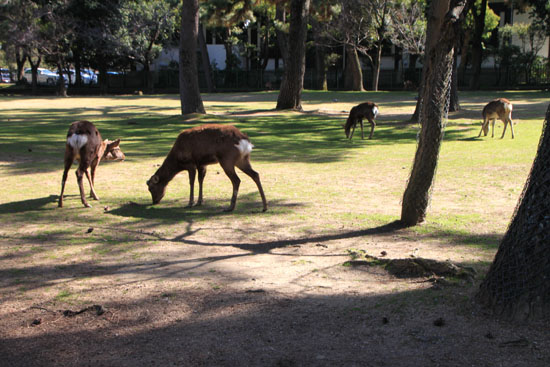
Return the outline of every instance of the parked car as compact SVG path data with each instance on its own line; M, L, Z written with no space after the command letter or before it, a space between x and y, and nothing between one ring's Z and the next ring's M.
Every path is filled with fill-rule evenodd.
M8 69L2 68L0 70L0 82L3 83L11 83L12 79L11 78L11 73Z
M37 73L37 83L43 85L48 85L52 86L55 85L59 77L56 73L44 68L38 68ZM30 84L32 81L32 72L31 68L26 68L24 72L23 81Z

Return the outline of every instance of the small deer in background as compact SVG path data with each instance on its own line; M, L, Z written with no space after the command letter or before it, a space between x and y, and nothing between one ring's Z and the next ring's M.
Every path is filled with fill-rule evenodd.
M239 131L236 127L230 125L209 124L187 129L180 133L162 165L147 182L148 188L152 196L153 205L159 203L165 194L166 186L180 171L187 170L189 174L190 192L188 207L192 206L194 202L194 184L196 172L198 170L199 194L197 205L202 205L203 199L203 182L206 172L206 166L218 162L233 184L233 190L230 205L225 211L233 211L235 207L240 181L235 171L235 166L252 178L258 188L263 204L263 211L267 211L267 204L258 173L252 169L250 162L250 154L253 147L247 135Z
M62 186L58 204L59 208L63 206L63 195L68 171L75 160L79 160L79 166L76 171L76 175L79 187L82 204L86 207L91 207L86 200L82 179L83 175L85 174L90 185L90 196L95 200L99 200L94 188L95 171L99 163L102 159L109 160L124 160L125 156L119 147L120 139L114 141L110 141L106 139L103 142L99 132L95 126L89 121L77 121L72 123L68 131L66 145L64 162L65 164L62 182ZM91 166L91 179L87 168Z
M353 107L350 112L345 125L344 126L347 139L348 138L351 140L355 129L358 122L359 122L361 127L362 139L364 139L363 124L363 119L365 118L370 122L371 128L369 139L372 139L374 130L376 125L374 120L379 112L378 106L372 102L365 102Z
M482 113L483 120L481 129L478 138L482 135L482 131L486 137L489 129L489 123L492 122L492 137L494 137L494 129L495 121L498 117L504 124L504 127L501 139L504 137L507 126L509 123L513 140L514 136L513 123L511 115L513 108L512 103L508 100L504 98L499 98L490 102L483 108Z

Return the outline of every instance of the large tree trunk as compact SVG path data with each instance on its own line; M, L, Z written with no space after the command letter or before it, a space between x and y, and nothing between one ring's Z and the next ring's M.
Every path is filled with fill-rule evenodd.
M447 99L450 88L454 45L455 39L462 14L467 2L466 0L444 0L431 2L429 21L438 25L430 35L431 39L427 38L426 43L434 46L437 42L437 47L425 47L429 50L425 58L426 67L424 85L422 92L422 102L420 110L421 131L412 171L403 199L401 221L408 226L415 225L424 221L431 194L431 189L435 175L440 147L443 136Z
M483 56L482 38L485 26L485 19L487 4L487 0L482 0L478 15L477 9L473 9L474 22L475 24L473 40L472 51L472 74L469 85L471 90L478 90L480 86L480 82L479 82L481 71L481 67Z
M207 89L208 93L212 93L214 90L214 85L212 75L211 68L208 51L206 43L204 36L203 28L202 24L199 24L199 30L198 39L201 56L203 70L204 70Z
M523 193L509 227L501 242L497 253L487 275L481 285L477 296L477 300L500 316L511 319L518 320L532 319L550 316L550 199L550 169L548 163L550 159L550 104L546 113L545 122L537 153L529 176L525 185Z
M301 95L303 87L305 71L305 59L307 28L307 19L309 14L310 0L291 0L291 16L289 32L290 36L288 44L288 51L284 61L284 72L277 103L276 109L291 109L302 110L301 101Z
M362 72L361 65L358 54L356 48L348 45L346 48L346 68L344 78L345 89L355 91L364 91L363 84L363 76Z
M200 93L198 80L197 55L196 57L199 16L198 12L199 8L198 0L187 1L182 7L181 16L181 25L179 55L179 71L180 93L181 108L182 114L197 113L205 113L205 111Z

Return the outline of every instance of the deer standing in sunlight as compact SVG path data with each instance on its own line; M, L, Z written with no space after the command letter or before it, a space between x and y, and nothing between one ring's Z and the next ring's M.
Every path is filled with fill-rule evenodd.
M364 139L363 125L363 119L365 118L370 122L371 128L369 139L372 139L374 130L376 125L374 120L376 117L379 111L378 105L372 102L365 102L353 107L350 111L349 115L346 122L344 126L346 137L351 140L358 121L360 124L362 136L362 139Z
M82 204L86 207L91 207L86 200L82 179L85 173L90 185L90 196L95 200L99 200L94 187L95 172L98 164L102 159L107 160L124 160L125 156L119 147L120 139L114 141L110 141L106 139L103 142L99 132L95 126L90 121L77 121L72 123L68 131L67 136L64 161L65 164L62 181L62 186L58 204L59 208L63 206L63 196L68 172L70 168L75 160L79 160L79 166L76 172L77 181L79 186ZM89 166L91 169L91 178L88 172Z
M225 211L233 211L235 207L240 181L235 171L235 166L252 178L258 188L263 204L263 211L267 211L267 204L258 173L252 169L250 162L250 154L253 147L247 135L230 125L208 124L187 129L180 133L162 165L147 182L148 188L152 196L153 205L159 203L165 194L166 186L180 171L187 170L189 174L190 192L188 207L192 206L194 202L194 184L196 172L198 171L199 193L197 205L203 205L203 182L206 172L206 166L218 162L233 184L233 190L230 205Z
M489 123L492 122L492 137L494 137L494 129L495 121L498 117L504 124L504 127L501 139L504 137L507 126L509 123L513 140L514 136L512 116L511 118L513 107L512 103L507 99L503 98L499 98L490 102L483 108L482 113L483 120L481 129L478 138L479 138L483 132L486 137L489 129Z

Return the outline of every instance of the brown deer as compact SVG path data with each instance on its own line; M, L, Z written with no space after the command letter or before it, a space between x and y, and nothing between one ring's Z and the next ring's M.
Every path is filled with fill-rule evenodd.
M252 169L250 162L250 154L253 147L247 135L230 125L209 124L187 129L180 133L162 165L147 182L148 188L151 194L153 204L159 203L164 196L167 184L180 172L186 169L189 173L190 193L188 208L194 204L194 184L196 172L198 170L199 194L197 205L203 205L203 182L206 172L206 166L218 162L233 184L233 190L230 205L225 211L233 211L235 207L240 181L235 171L235 166L253 179L257 186L263 202L263 211L267 211L267 204L258 173Z
M490 102L483 108L482 113L483 120L481 129L478 138L482 135L482 131L486 137L489 129L489 122L492 122L492 137L494 137L494 129L495 121L498 117L504 124L504 127L501 139L504 137L507 125L509 123L513 140L514 136L513 123L511 115L513 108L512 103L508 100L504 98L499 98Z
M351 140L355 129L358 122L359 122L361 127L362 139L364 139L363 124L363 119L365 118L370 122L371 128L369 139L372 139L374 130L376 125L374 120L376 117L379 111L378 105L372 102L365 102L353 107L350 111L349 115L346 122L344 126L346 135L346 137Z
M58 204L59 208L63 206L63 195L68 171L75 160L79 160L79 166L76 171L76 175L79 187L82 204L86 207L91 207L86 200L82 179L83 175L85 174L90 185L90 196L95 200L99 200L94 188L95 171L99 163L102 159L109 160L124 160L125 156L119 147L120 139L113 141L106 140L102 141L101 135L95 126L90 121L77 121L72 123L68 131L66 145L64 162L65 164L62 182L62 186ZM87 168L91 167L91 179Z

